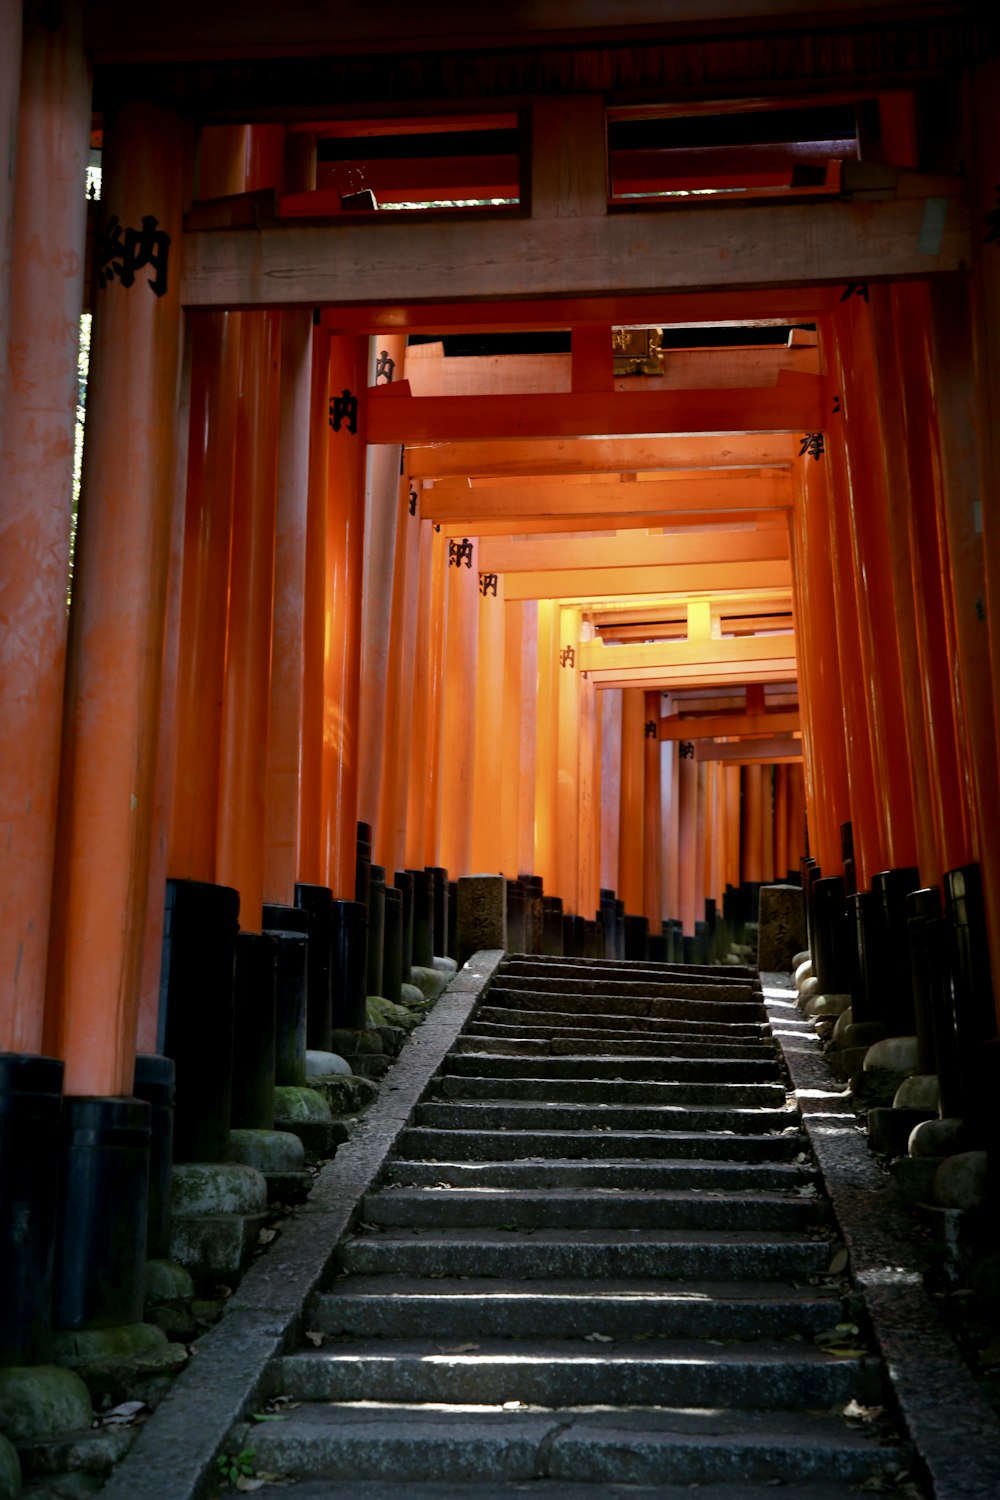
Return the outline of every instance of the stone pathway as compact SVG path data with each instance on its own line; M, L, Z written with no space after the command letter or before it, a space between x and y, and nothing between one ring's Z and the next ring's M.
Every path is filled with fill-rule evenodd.
M842 1278L845 1263L794 1104L789 1102L759 989L750 971L512 957L503 961L487 996L443 1062L350 1237L340 1245L332 1278L306 1309L304 1347L273 1360L267 1378L272 1420L239 1425L230 1435L228 1451L252 1450L254 1470L296 1478L283 1493L300 1500L349 1494L363 1500L395 1495L476 1500L525 1493L552 1500L605 1496L673 1497L702 1487L717 1500L757 1500L782 1485L813 1500L845 1500L859 1488L892 1490L906 1458L883 1415L884 1370L868 1347L860 1304Z

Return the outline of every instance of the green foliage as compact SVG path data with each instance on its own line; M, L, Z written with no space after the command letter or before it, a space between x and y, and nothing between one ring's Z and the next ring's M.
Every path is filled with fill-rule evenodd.
M253 1450L245 1449L236 1454L221 1453L216 1461L220 1479L230 1487L235 1487L240 1477L252 1477L255 1471L255 1455Z

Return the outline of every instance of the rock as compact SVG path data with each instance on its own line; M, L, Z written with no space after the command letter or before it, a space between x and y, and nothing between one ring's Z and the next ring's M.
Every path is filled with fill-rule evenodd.
M278 1086L275 1090L275 1112L276 1120L298 1122L328 1122L331 1117L329 1108L321 1094L314 1089L297 1086Z
M309 1080L337 1075L349 1075L351 1071L350 1065L344 1057L335 1052L328 1052L309 1049L306 1053L306 1078Z
M457 972L458 965L455 959L448 956L434 956L432 960L433 968L449 977L453 975Z
M379 1036L384 1050L386 1050L382 1029L390 1025L407 1031L419 1024L422 1017L420 1013L381 997L368 997L368 1020Z
M852 1022L845 1029L840 1038L841 1043L845 1048L860 1049L866 1052L876 1043L884 1039L886 1031L885 1025L881 1022Z
M0 1429L11 1442L20 1446L62 1436L68 1433L89 1431L93 1415L90 1395L82 1379L73 1371L54 1365L0 1368Z
M796 952L800 950L805 937L802 887L783 884L763 885L759 894L759 912L757 966L760 971L791 972Z
M902 1081L893 1100L893 1108L917 1108L935 1113L939 1110L940 1093L937 1075L931 1074L914 1074Z
M853 1007L849 1006L838 1017L834 1027L833 1036L835 1041L840 1040L847 1028L851 1026L853 1014Z
M813 976L813 968L811 959L807 958L795 968L793 975L793 981L798 989L801 990L802 985L805 981Z
M408 1005L421 1004L425 1003L425 997L422 991L416 984L405 982L401 985L401 1003Z
M266 1208L267 1190L263 1175L253 1167L237 1163L200 1163L196 1164L175 1164L172 1172L171 1187L172 1212L176 1215L214 1215L225 1214L244 1215L261 1213Z
M377 1084L369 1079L353 1075L345 1078L335 1077L315 1081L317 1090L321 1093L332 1115L349 1115L356 1114L365 1109L373 1102L378 1092Z
M799 987L800 1007L804 1008L807 1003L821 993L820 982L818 978L813 975L804 979Z
M945 1157L967 1150L971 1144L969 1129L962 1118L928 1119L917 1125L909 1137L908 1147L909 1155L917 1157Z
M378 1055L384 1051L384 1044L378 1029L373 1028L355 1029L335 1028L332 1034L333 1043L347 1060L362 1054Z
M194 1296L194 1287L190 1274L185 1268L170 1260L147 1260L145 1264L144 1289L144 1300L147 1305L186 1301Z
M823 994L815 994L812 998L805 1000L801 1007L804 1014L810 1017L828 1016L837 1018L851 1007L851 998L849 994Z
M869 1048L864 1064L864 1071L884 1071L902 1074L915 1073L919 1065L918 1042L916 1036L897 1036L885 1038Z
M437 968L426 968L415 966L411 968L411 980L426 999L436 1000L444 992L451 976Z
M13 1500L21 1493L21 1469L17 1453L9 1439L0 1434L0 1500Z
M304 1171L305 1160L302 1144L298 1137L284 1131L273 1131L242 1129L232 1129L230 1133L230 1156L233 1161L252 1167L264 1174Z
M482 950L507 948L506 898L506 879L500 874L482 874L460 877L457 883L457 911L455 949L458 966L462 965L475 953Z
M791 971L793 976L802 964L811 963L811 955L807 949L803 949L794 955L792 959L792 966Z
M967 1151L946 1158L939 1166L934 1178L934 1195L936 1202L945 1207L967 1210L983 1207L987 1203L989 1183L988 1160L986 1151Z

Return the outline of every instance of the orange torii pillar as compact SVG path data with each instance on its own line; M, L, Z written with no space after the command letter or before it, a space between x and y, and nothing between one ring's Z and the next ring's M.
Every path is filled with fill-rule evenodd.
M309 312L285 311L281 319L280 387L273 607L265 797L263 894L266 904L293 904L300 867L299 850L302 740L304 699L304 648L306 553L309 512L309 445L312 391L312 343L317 333Z
M660 778L661 790L661 868L662 872L663 914L670 920L677 919L680 909L679 880L679 758L677 752L677 742L664 740L660 742L661 766Z
M763 883L773 883L775 876L774 853L774 792L773 767L769 764L761 766L761 878Z
M858 889L863 890L873 874L886 866L886 840L882 800L876 795L876 770L867 701L867 678L862 660L857 586L852 551L846 442L840 429L832 426L827 435L825 454L809 460L810 465L829 463L826 516L826 542L830 558L840 694L842 701L850 807ZM828 410L842 405L838 386L827 385ZM818 504L818 491L808 490L810 508ZM839 849L836 869L824 869L824 874L839 873ZM824 545L822 532L818 529L817 548Z
M594 920L599 906L600 826L600 725L596 687L589 673L576 674L579 697L578 722L578 807L580 828L578 866L578 912L589 921ZM581 624L580 640L593 639L595 627L589 622Z
M645 695L643 688L624 688L622 692L620 809L618 865L618 898L624 901L626 915L642 915L644 910L643 877L645 860L644 847L644 751Z
M522 684L524 616L525 605L519 600L504 603L504 637L503 708L499 828L500 836L500 868L509 879L529 871L519 863L519 810L521 769L520 765L522 722Z
M762 784L763 770L761 764L749 764L742 767L742 837L741 882L760 884L763 879L763 823L762 816L763 788Z
M877 793L885 836L884 858L889 867L906 867L918 862L913 798L927 791L915 783L909 742L917 727L907 720L901 680L902 665L900 634L895 620L886 505L883 436L878 418L878 390L868 304L855 294L830 319L831 336L828 341L834 378L841 395L840 427L844 430L849 483L847 497L860 629L861 660L865 683Z
M550 896L559 896L556 840L557 828L559 661L559 604L551 600L540 600L538 604L536 744L536 769L534 791L534 873L542 878L545 891Z
M418 516L418 493L405 478L400 482L397 498L397 537L394 565L391 635L385 713L389 737L404 753L383 756L379 825L375 831L376 862L384 867L391 882L394 872L406 868L408 758L413 752L413 727L411 715L415 662L419 572L421 549L421 523Z
M125 104L107 129L102 216L137 232L136 245L105 265L105 285L98 290L93 330L83 493L71 616L57 846L60 852L56 881L50 958L47 1045L66 1057L66 1089L69 1094L128 1095L132 1090L139 980L145 923L171 511L174 497L180 333L180 255L186 152L185 133L178 118L151 104Z
M841 825L851 819L851 808L844 703L849 684L842 684L837 631L834 627L839 608L831 561L828 512L828 463L805 456L797 459L794 467L796 503L790 522L794 613L811 841L813 852L825 874L838 874L841 864ZM788 871L778 868L779 880Z
M416 630L415 666L412 689L412 707L408 779L406 855L407 867L418 870L438 864L440 817L440 790L439 767L441 738L444 629L447 616L446 574L447 566L447 540L430 521L421 521L419 584Z
M622 689L607 688L599 692L601 762L600 767L601 788L600 887L617 891L619 860L620 826L622 710L623 708Z
M504 712L505 648L505 614L502 576L477 574L478 603L477 656L475 675L474 757L471 800L467 815L471 820L470 872L498 872L502 870L502 831L497 814L501 804Z
M323 882L338 900L355 900L358 808L358 741L361 665L367 363L367 339L344 334L330 339L326 543L326 613L322 798L322 836Z
M994 832L1000 825L1000 780L996 773L997 743L985 576L978 442L968 294L961 280L930 287L932 322L931 359L936 433L940 447L948 566L962 702L957 707L959 732L964 732L964 774L972 780L974 798L971 850L981 867L990 950L994 967L1000 971L1000 842Z
M805 855L805 835L806 817L805 784L803 765L793 764L788 766L787 827L787 844L790 872L795 872L799 867L800 860Z
M448 542L448 604L445 643L441 765L441 818L440 861L453 881L471 873L473 785L479 606L478 573L476 567L477 542L465 538Z
M916 627L929 762L934 771L928 781L940 871L968 863L972 858L974 813L969 782L962 764L965 744L964 715L961 696L961 673L953 670L958 654L955 638L954 602L950 585L949 551L940 447L931 375L931 302L927 283L893 283L891 291L896 370L901 389L906 451L909 461L909 500L905 517L909 532Z
M534 868L535 838L535 788L537 769L537 702L536 685L538 670L539 609L537 601L528 601L522 604L522 634L520 732L518 771L518 840L516 870L520 873L531 873Z
M790 869L788 849L788 828L789 772L791 767L787 765L775 765L774 770L773 866L775 880L782 883Z
M0 840L6 861L0 899L0 1049L37 1054L42 1048L62 726L77 370L86 220L84 168L89 143L90 89L78 18L51 32L36 19L26 30L21 71L20 1L2 8L5 57L0 62L0 126L8 149L0 162L0 393L7 401L0 400L0 785ZM14 150L19 89L22 114Z
M562 897L565 913L576 915L580 912L579 887L579 861L581 834L579 818L579 670L577 659L579 653L581 616L578 608L563 606L559 608L559 662L557 716L557 765L555 827L555 869L556 893Z
M699 916L697 886L697 846L698 769L692 742L677 742L678 778L678 883L679 905L676 915L681 921L684 935L694 937L694 922Z
M730 886L735 890L739 888L741 881L741 766L723 764L725 792L726 860L724 874L724 884Z
M400 448L381 444L368 447L366 468L365 528L361 684L359 728L359 818L370 825L377 840L379 827L383 760L394 758L386 741L386 702L392 634L392 613L400 484ZM368 385L378 385L402 378L406 335L392 335L370 340ZM401 744L394 733L390 743L397 751ZM392 880L392 870L386 867L389 885Z
M708 863L707 856L707 783L708 763L696 761L697 771L695 854L695 900L694 919L696 924L704 921L705 915L706 880Z
M659 732L661 693L655 689L644 693L643 748L643 898L642 911L649 921L649 933L657 937L662 931L663 901L662 892L661 779L661 760Z
M322 845L323 775L324 757L327 525L330 334L322 324L313 327L311 354L308 460L308 502L306 528L303 609L303 691L298 803L299 814L297 879L305 884L321 885L326 868Z

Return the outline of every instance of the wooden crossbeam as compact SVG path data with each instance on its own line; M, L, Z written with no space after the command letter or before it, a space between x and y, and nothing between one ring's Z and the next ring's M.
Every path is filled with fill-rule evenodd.
M710 714L700 718L691 718L676 714L661 717L659 739L671 741L710 739L736 735L747 739L794 733L800 730L799 711L786 712Z
M774 662L769 666L758 663L683 664L670 668L655 668L609 669L588 673L596 686L605 688L612 687L643 686L651 690L672 691L695 688L726 687L733 688L745 686L749 683L780 682L794 680L796 662L792 659Z
M864 202L823 200L735 204L689 199L681 206L600 215L528 219L517 214L430 220L373 215L365 222L292 223L276 227L188 231L183 240L181 295L184 306L213 308L310 307L433 299L460 302L482 299L572 297L802 286L809 283L847 283L960 271L972 261L967 197L949 197L942 231L929 253L923 236L925 199L915 196Z
M803 757L801 740L786 735L765 740L719 742L712 740L699 740L695 746L695 759L699 762L719 761L734 764L791 764L801 761Z
M481 571L507 574L549 570L563 572L575 568L591 570L606 568L628 571L682 565L761 561L789 557L787 530L772 528L760 531L713 530L706 533L663 535L625 534L611 538L571 538L512 540L505 538L484 538L479 547L478 566Z
M720 390L544 393L528 396L409 397L386 386L369 392L367 427L368 442L398 445L468 439L552 438L618 434L671 434L774 432L800 434L824 428L828 412L819 390L810 379L806 386Z
M698 563L656 567L577 569L512 573L505 577L504 591L506 600L556 599L581 601L583 605L603 599L624 602L638 595L687 595L697 592L719 593L727 590L774 589L787 590L791 585L790 565L784 560L759 562Z
M676 666L708 664L712 666L728 664L772 663L777 660L794 660L795 652L794 635L783 634L740 638L692 640L688 639L614 645L607 645L599 639L581 642L577 658L580 669L590 671L672 668Z
M724 471L697 477L679 476L642 482L622 482L617 479L604 479L591 483L558 482L534 485L438 486L422 491L421 515L436 521L460 520L471 525L480 520L522 517L625 515L675 511L737 511L791 506L794 500L790 470Z
M734 520L764 527L780 524L782 518L779 509L766 510L728 511L691 511L629 514L617 515L613 514L498 518L490 520L440 522L442 533L449 538L459 538L469 535L484 537L513 537L537 534L588 532L600 533L666 527L688 526L696 528L732 526Z
M431 445L406 445L405 470L413 479L444 479L449 477L488 476L499 478L569 474L584 475L646 471L671 471L766 467L792 464L800 446L797 436L784 433L740 433L720 435L594 438L550 440L509 440L509 435L498 440L474 441L454 440Z

